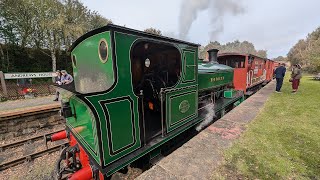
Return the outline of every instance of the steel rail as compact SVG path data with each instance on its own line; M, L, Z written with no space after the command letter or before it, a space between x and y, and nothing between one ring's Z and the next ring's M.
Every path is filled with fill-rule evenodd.
M6 149L15 147L23 145L27 143L42 139L44 139L45 136L54 134L55 133L65 130L66 129L59 129L59 130L52 132L44 134L37 136L32 137L27 139L25 139L18 141L6 144L0 146L0 152L4 151Z
M28 162L38 157L40 157L46 154L54 152L61 149L69 144L67 143L69 142L65 142L58 145L56 145L47 149L30 154L24 156L20 158L19 158L6 162L0 164L0 171L1 171L25 162Z

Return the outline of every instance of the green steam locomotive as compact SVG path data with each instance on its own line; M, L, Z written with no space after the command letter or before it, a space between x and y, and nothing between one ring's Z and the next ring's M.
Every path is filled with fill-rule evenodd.
M66 173L72 179L108 179L111 175L132 163L142 159L146 161L166 152L169 147L177 142L177 136L188 130L196 128L200 130L208 125L215 116L219 117L244 100L243 91L236 91L232 89L233 71L231 67L223 65L217 63L217 49L208 51L209 61L198 60L198 49L199 45L179 40L147 33L114 25L106 26L89 32L78 39L70 49L74 78L74 84L60 87L63 97L61 111L66 120L66 130L58 134L47 137L51 140L56 140L64 138L69 138L70 146L64 149L57 165L59 179ZM60 166L63 160L68 162L64 167Z

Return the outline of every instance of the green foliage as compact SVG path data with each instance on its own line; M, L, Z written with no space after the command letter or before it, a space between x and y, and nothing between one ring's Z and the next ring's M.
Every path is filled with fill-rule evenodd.
M161 37L162 33L161 30L154 28L150 27L152 28L148 28L143 31L153 34L158 35L160 35Z
M225 176L230 176L234 177L225 179L320 179L320 156L319 152L320 144L320 130L318 127L320 126L319 115L320 117L319 104L320 95L318 92L320 85L318 81L314 81L309 77L303 77L297 94L291 94L291 85L288 81L289 76L287 75L285 80L282 94L273 94L267 102L264 108L251 124L249 124L247 130L233 146L225 152L225 162L221 167L218 174Z
M2 45L3 50L6 58L4 59L0 59L0 70L5 72L46 72L51 71L51 59L45 54L50 54L50 51L41 49L33 48L23 48L19 46L13 45L7 44L9 45ZM70 59L65 51L60 51L55 54L57 58L57 69L65 69L69 72L72 72L72 68ZM9 59L9 64L6 60ZM9 71L6 68L9 66Z
M112 24L112 21L103 17L96 12L94 10L92 13L91 11L91 16L89 16L89 24L88 29L92 30L106 25L108 24Z
M219 53L233 52L236 53L251 54L256 55L260 57L266 58L267 56L267 51L265 50L256 50L254 46L251 42L245 41L241 42L238 40L234 40L236 41L225 43L227 44L221 44L218 42L217 41L211 42L207 45L204 47L200 47L200 58L203 59L206 57L207 50L212 49L219 49Z
M278 57L273 59L275 61L283 62L287 62L288 60L288 58L287 57L279 56Z
M25 48L29 49L32 48L36 51L42 52L41 58L44 54L49 59L51 59L52 70L55 72L58 55L67 50L75 40L83 34L93 29L107 25L108 23L112 23L112 21L103 17L95 11L91 11L78 0L52 0L48 1L38 0L0 0L0 44L6 45L13 46L20 50ZM13 51L4 51L4 49L1 45L0 50L1 70L6 71L22 71L19 64L15 62L33 54L23 54L28 52L21 53L21 56L17 56ZM35 67L33 71L38 71L38 67ZM18 59L12 59L13 57Z
M28 5L26 1L18 0L4 0L0 1L0 17L1 21L0 36L1 38L5 38L8 41L13 44L20 44L23 46L25 46L30 37L30 36L32 32L32 25L31 27L32 15L30 11L29 12L27 7Z
M293 64L301 64L304 68L304 70L306 70L311 73L318 72L320 72L320 27L314 31L307 36L306 39L302 39L297 42L290 50L287 56L288 56L288 60Z

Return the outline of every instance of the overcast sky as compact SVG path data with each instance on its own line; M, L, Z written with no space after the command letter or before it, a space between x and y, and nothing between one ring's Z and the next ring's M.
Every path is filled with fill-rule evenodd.
M212 15L217 11L213 8L209 9L203 8L197 12L197 16L191 25L186 37L188 41L205 45L209 42L217 40L222 43L233 41L237 39L241 41L247 40L253 43L257 49L264 49L268 51L268 57L273 58L281 55L285 57L290 48L300 39L304 38L311 32L320 26L320 13L319 15L320 0L267 0L263 1L259 0L228 0L234 1L244 10L240 13L232 13L232 10L221 13L219 17ZM89 9L98 11L103 16L112 20L114 24L121 25L131 28L141 30L151 27L153 27L161 30L163 34L178 37L179 33L180 13L185 16L191 12L184 11L181 13L181 7L183 2L200 1L206 2L207 1L226 1L224 0L163 0L159 1L145 0L81 0ZM217 29L218 24L211 21L214 18L218 19L221 32L217 33L213 36L211 32Z

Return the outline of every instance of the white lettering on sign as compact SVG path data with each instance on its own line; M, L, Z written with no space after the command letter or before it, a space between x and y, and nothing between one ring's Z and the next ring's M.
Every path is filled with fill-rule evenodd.
M55 77L56 75L56 73L52 72L41 72L39 73L4 73L4 78L7 79L16 79L33 78L38 78Z

